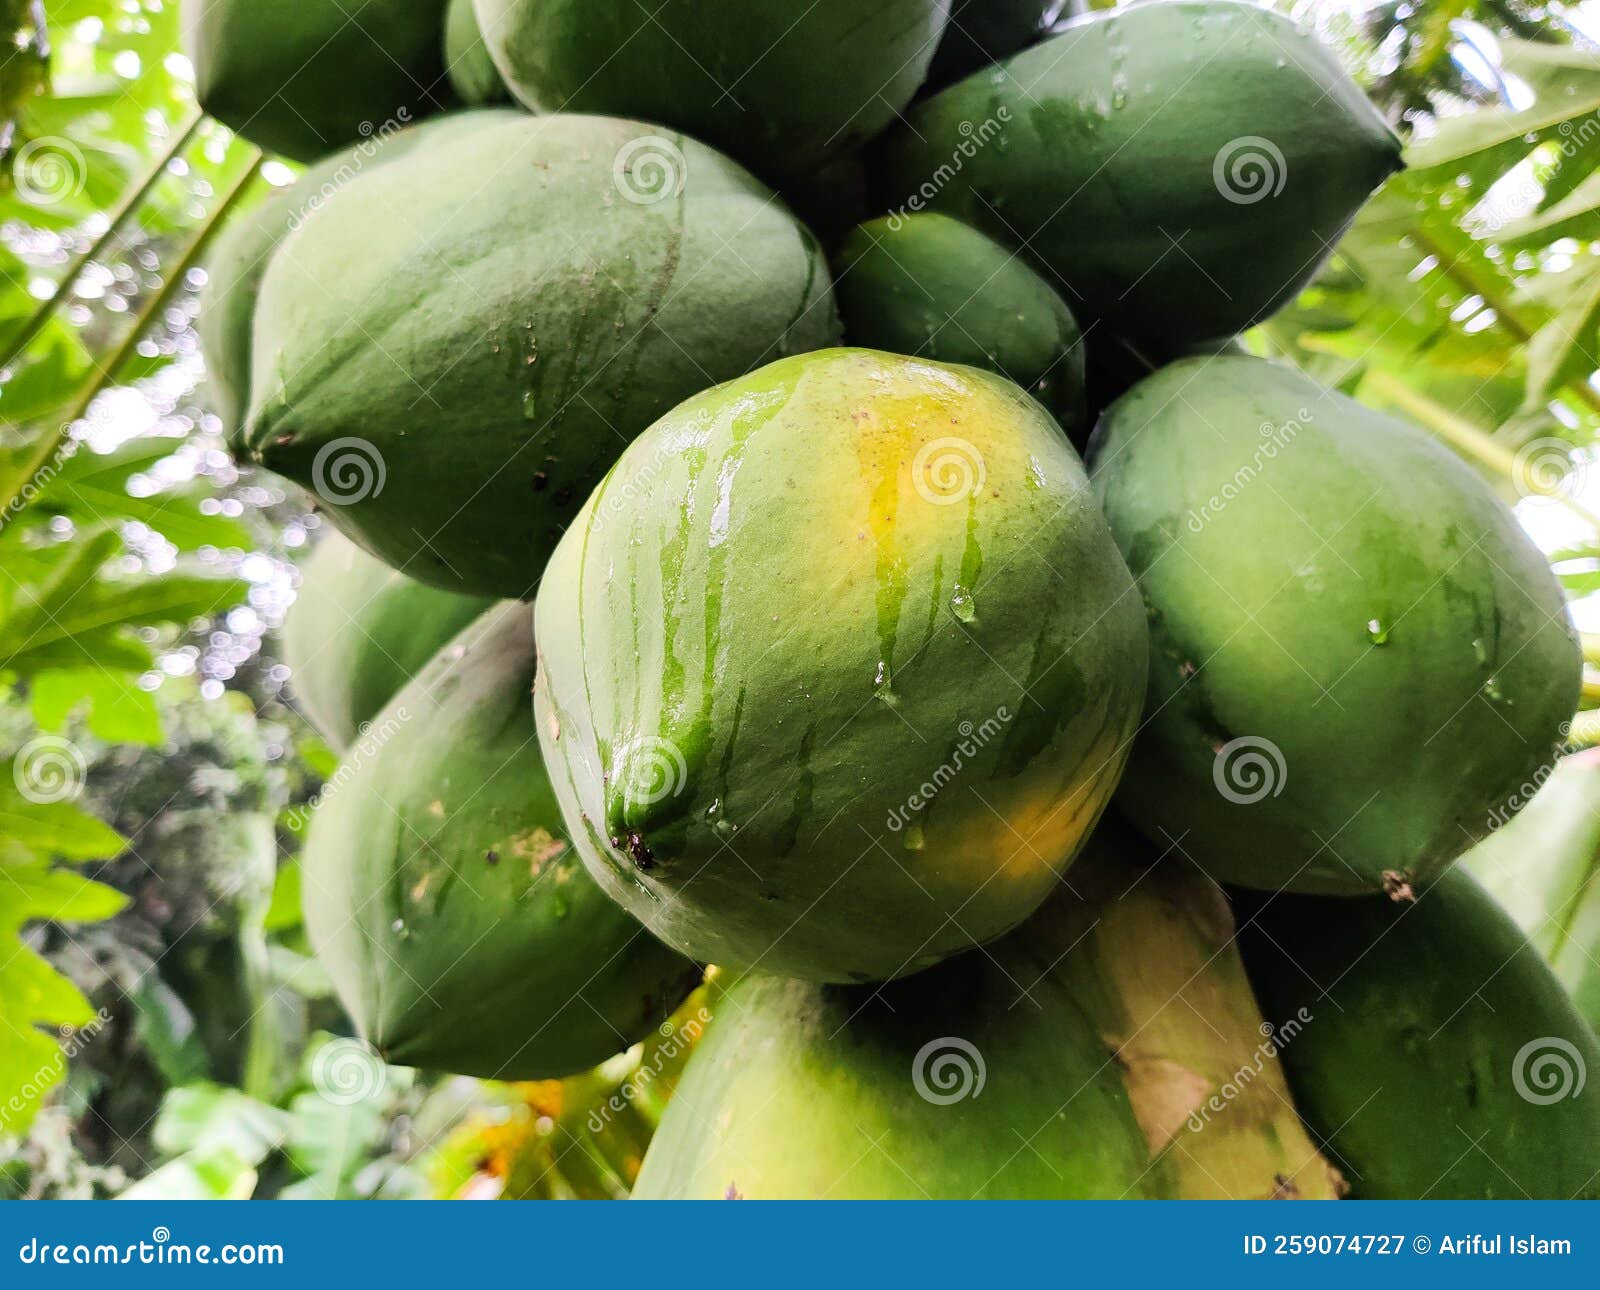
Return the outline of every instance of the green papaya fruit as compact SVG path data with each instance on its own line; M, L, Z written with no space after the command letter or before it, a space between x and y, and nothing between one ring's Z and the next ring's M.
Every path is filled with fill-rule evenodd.
M1292 895L1250 898L1240 906L1240 944L1264 1014L1283 1031L1292 1018L1297 1028L1281 1053L1298 1111L1360 1199L1596 1199L1600 1189L1600 1045L1539 955L1509 918L1465 871L1456 868L1410 902L1374 897L1337 901Z
M444 59L446 72L457 96L465 105L476 106L511 102L512 95L495 66L479 27L472 0L448 0L444 34Z
M446 138L455 130L475 127L481 118L454 113L393 133L375 136L337 152L308 168L290 187L270 190L261 202L228 222L206 259L207 279L201 291L195 325L206 367L210 403L238 451L244 412L248 409L254 311L261 280L278 245L318 207L364 171L404 155L413 146Z
M680 191L648 195L633 183L639 145L663 142L652 126L604 118L491 112L440 146L416 146L401 161L364 173L325 202L270 261L257 303L247 444L254 459L318 492L334 522L393 566L446 589L516 598L530 594L558 536L627 441L688 395L781 355L833 343L838 330L826 265L816 241L751 175L686 137L670 145L687 164Z
M451 104L452 96L443 70L441 42L446 0L182 0L185 50L193 65L197 98L206 112L263 149L307 163L365 137L414 122Z
M463 596L421 584L377 560L335 531L326 536L302 569L300 587L283 623L282 640L295 705L336 751L346 752L394 695L452 638L496 603L494 598Z
M644 118L705 140L768 179L803 174L875 136L908 103L923 80L946 22L949 0L775 0L754 14L746 0L476 0L477 17L496 64L518 98L537 111L590 112Z
M1222 894L1193 870L1106 845L1098 832L1084 859L1033 918L985 951L961 956L915 977L880 987L842 987L750 975L733 984L692 1056L648 1152L633 1195L637 1198L1204 1198L1333 1197L1340 1182L1299 1125L1232 940L1233 925Z
M488 613L444 648L378 715L372 729L327 785L315 810L304 856L303 899L310 940L362 1034L391 1062L500 1079L549 1078L586 1069L640 1040L674 1009L700 980L699 970L655 941L589 880L569 844L532 729L531 692L535 660L530 607L510 602Z
M1174 0L1130 6L1073 20L1042 43L919 103L881 147L890 205L951 213L1026 254L1061 283L1075 312L1137 339L1172 344L1232 335L1267 316L1308 282L1370 192L1400 165L1400 142L1329 51L1288 17L1240 0Z
M936 52L923 90L942 88L1030 46L1043 37L1067 9L1066 0L952 0L949 21Z
M1562 759L1544 783L1530 782L1526 789L1534 795L1520 814L1491 820L1492 832L1460 860L1511 915L1549 964L1590 1026L1600 1026L1600 852L1600 749L1589 749Z
M1430 436L1318 384L1297 371L1251 357L1223 356L1174 362L1138 385L1103 415L1090 450L1091 472L1108 520L1148 607L1152 642L1146 718L1120 791L1120 806L1154 841L1176 844L1219 880L1259 888L1348 895L1424 884L1486 833L1491 816L1548 762L1577 701L1581 670L1578 643L1549 563L1475 471Z
M880 218L858 226L837 253L836 294L848 344L980 367L1006 377L1038 398L1070 435L1080 432L1084 418L1084 354L1081 334L1069 308L1050 284L991 238L945 216L930 213Z
M683 403L629 447L561 540L537 595L540 734L575 841L596 880L670 945L697 959L821 980L878 980L906 974L1006 932L1035 908L1073 858L1115 786L1142 697L1146 636L1142 612L1071 446L1034 399L989 373L863 350L831 350L784 360Z

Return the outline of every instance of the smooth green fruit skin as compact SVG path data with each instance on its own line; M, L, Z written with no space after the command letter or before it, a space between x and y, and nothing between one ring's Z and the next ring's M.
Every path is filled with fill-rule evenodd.
M1117 781L1142 695L1146 642L1142 611L1069 443L1035 400L992 374L864 350L831 350L781 361L685 402L630 446L561 541L537 597L540 734L574 839L596 879L666 942L697 959L820 980L869 981L904 975L1006 932L1036 907L1081 845Z
M776 357L833 343L839 334L826 264L816 241L747 172L691 139L675 138L687 166L681 193L643 194L618 167L659 127L604 118L486 111L454 118L480 125L413 148L401 164L372 169L333 195L273 257L261 286L255 326L247 445L262 464L319 492L333 521L372 552L413 577L448 589L514 598L530 596L561 532L628 441L685 397Z
M991 238L947 217L930 213L884 217L861 225L846 238L836 257L836 294L848 344L984 368L1006 377L1039 399L1071 437L1083 433L1085 380L1083 339L1070 309L1050 284Z
M1577 701L1582 664L1562 592L1543 556L1477 473L1435 439L1280 366L1256 358L1226 356L1175 362L1138 385L1103 416L1090 447L1091 473L1111 527L1148 607L1152 644L1146 718L1119 794L1119 808L1159 845L1177 844L1217 879L1255 888L1347 895L1425 883L1488 831L1491 816L1548 762Z
M1537 952L1509 918L1468 874L1458 868L1410 902L1374 897L1339 902L1291 895L1249 899L1240 908L1242 952L1264 1013L1279 1026L1303 1010L1311 1016L1281 1052L1299 1113L1350 1184L1352 1197L1375 1199L1596 1199L1600 1189L1600 1045Z
M423 585L388 567L334 531L324 538L301 572L301 586L281 628L285 661L291 670L291 692L296 706L336 751L346 752L394 695L452 638L496 603L493 598L464 596Z
M446 0L183 0L185 49L194 67L197 97L205 111L260 147L308 163L378 131L387 123L408 124L449 106L453 98L442 67L441 42Z
M930 68L924 90L941 88L1004 59L1039 41L1067 8L1065 0L953 0L949 22Z
M236 451L243 451L242 422L248 408L254 314L261 281L280 243L323 203L366 170L401 157L418 143L445 139L455 130L475 127L482 118L449 114L406 129L374 136L335 153L310 167L288 188L271 190L261 202L228 222L206 260L207 280L201 291L196 326L207 371L209 399Z
M699 970L655 941L590 881L569 845L533 733L529 698L535 663L530 607L511 602L468 627L396 696L324 791L306 843L303 901L311 941L363 1035L392 1063L506 1079L552 1078L587 1069L647 1035L699 983Z
M930 208L956 216L1024 253L1056 279L1081 322L1096 317L1128 336L1170 345L1231 335L1266 317L1307 283L1371 191L1400 165L1400 142L1326 48L1284 16L1237 0L1178 0L1133 6L1071 22L1049 39L920 103L882 146L890 203L903 211Z
M444 52L445 68L451 84L461 101L470 106L490 105L509 102L513 96L495 66L479 27L472 0L449 0L444 29Z
M715 1009L644 1159L635 1199L792 1198L854 1199L1331 1197L1334 1179L1296 1121L1276 1064L1256 1061L1260 1018L1236 952L1226 904L1207 879L1097 834L1083 862L1031 920L983 952L963 955L914 978L879 987L823 986L753 974L734 982ZM1258 1079L1195 1129L1185 1121L1246 1066Z
M1546 781L1532 780L1525 788L1534 795L1520 815L1492 820L1493 832L1463 857L1460 864L1474 875L1511 915L1547 961L1590 1026L1600 1026L1600 852L1600 749L1589 749L1560 760Z
M776 0L753 12L746 0L475 0L479 22L496 64L518 98L537 111L591 112L640 117L689 134L723 150L768 179L801 175L869 140L893 120L923 81L946 21L949 0Z

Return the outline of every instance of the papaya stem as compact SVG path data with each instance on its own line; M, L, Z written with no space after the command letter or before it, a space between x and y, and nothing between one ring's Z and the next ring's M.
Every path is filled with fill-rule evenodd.
M1585 748L1600 745L1600 709L1577 713L1571 722L1568 743L1577 748Z
M1475 458L1515 485L1519 467L1515 453L1475 425L1413 389L1403 381L1380 369L1368 368L1363 379L1429 430L1461 452ZM1543 495L1553 497L1589 526L1600 532L1600 517L1572 499L1558 492Z
M188 145L203 119L203 114L196 108L187 118L171 143L156 157L137 183L123 195L109 213L107 226L91 244L69 264L51 295L40 302L0 352L0 370L6 369L19 358L44 327L52 314L76 285L88 265L101 256L117 235L126 219L146 198L165 173L169 165Z
M224 195L200 231L169 270L161 287L144 303L124 337L71 402L54 429L43 435L21 471L17 474L11 487L0 494L0 516L12 515L23 492L61 450L67 439L72 425L85 414L96 398L110 383L135 350L146 329L179 289L189 271L197 262L227 216L258 175L263 159L259 153Z

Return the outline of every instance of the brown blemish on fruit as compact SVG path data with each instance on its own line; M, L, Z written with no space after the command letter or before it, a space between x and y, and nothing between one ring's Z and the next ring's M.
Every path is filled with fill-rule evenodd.
M1413 902L1416 898L1414 890L1408 878L1404 873L1394 870L1385 870L1382 876L1384 893L1393 901L1397 903Z

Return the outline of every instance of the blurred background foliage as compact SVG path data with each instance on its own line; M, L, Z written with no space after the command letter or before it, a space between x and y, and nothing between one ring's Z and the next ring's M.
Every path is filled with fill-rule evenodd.
M299 915L296 822L334 758L287 704L273 640L319 520L302 495L230 462L208 413L192 324L205 247L222 220L295 173L197 114L169 0L0 0L0 225L0 1196L623 1196L707 1005L697 994L657 1040L573 1081L512 1086L384 1068L358 1048L306 944ZM1312 288L1247 342L1439 435L1500 486L1565 580L1593 662L1600 664L1600 253L1600 4L1409 0L1399 3L1280 3L1335 45L1408 141L1410 167L1370 203ZM1576 717L1573 743L1600 743L1600 709ZM1589 678L1584 707L1600 708L1600 677Z

